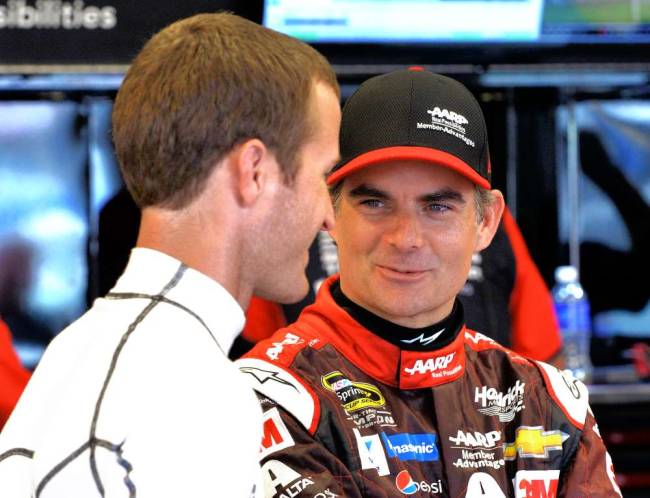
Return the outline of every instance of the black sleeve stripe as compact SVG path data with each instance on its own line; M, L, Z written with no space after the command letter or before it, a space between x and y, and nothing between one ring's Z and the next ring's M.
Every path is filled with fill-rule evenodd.
M90 448L90 462L91 472L99 493L103 497L105 493L97 467L95 452L97 446L104 447L121 454L121 446L116 446L95 437L97 425L103 400L117 363L120 354L129 338L137 327L156 305L163 301L164 295L177 285L188 268L182 263L172 278L158 295L149 297L149 302L128 327L115 350L95 407L88 441L81 446L58 464L42 479L37 488L36 493L37 498L54 476L83 453L86 449ZM129 489L131 495L136 491ZM125 484L129 487L129 483L125 479Z
M0 454L0 462L10 457L15 456L20 456L25 457L29 459L33 459L34 451L23 448L14 448Z
M120 299L124 300L129 299L146 299L153 300L174 306L186 312L197 320L205 329L221 351L226 355L225 353L217 341L214 335L207 325L200 316L190 309L183 305L162 295L152 295L137 293L110 293L105 296L106 299L111 299L116 300Z
M62 470L70 463L85 451L90 445L90 441L88 441L74 451L58 464L51 470L46 474L39 484L36 490L35 496L38 498L45 487L49 483L52 478Z

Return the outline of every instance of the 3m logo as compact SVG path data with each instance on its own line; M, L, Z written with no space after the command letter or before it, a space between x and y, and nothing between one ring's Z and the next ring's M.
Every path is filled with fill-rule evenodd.
M272 346L267 349L266 354L269 358L273 360L277 360L279 356L282 352L285 346L290 345L294 345L301 344L305 341L303 339L289 332L287 332L284 339L280 342L274 342Z
M504 444L504 456L505 460L514 460L517 456L525 458L549 458L549 451L556 450L561 451L563 443L569 438L569 435L559 430L548 431L544 431L542 426L533 427L523 426L516 429L515 443L508 443Z
M404 368L404 370L407 374L412 375L416 373L420 374L431 373L446 369L454 358L456 353L455 352L447 355L433 358L429 358L425 360L420 359L416 360L412 368Z
M515 498L556 498L558 485L559 474L560 470L547 470L545 471L518 471L515 478Z
M295 443L281 417L277 408L273 408L263 413L263 435L259 458L260 460L273 453L282 449L293 446Z

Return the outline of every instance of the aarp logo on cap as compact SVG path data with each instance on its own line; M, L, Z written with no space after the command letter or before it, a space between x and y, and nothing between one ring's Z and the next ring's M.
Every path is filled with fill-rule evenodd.
M469 124L466 117L458 113L437 106L432 109L428 109L427 112L431 117L431 123L417 122L416 125L417 129L428 129L434 131L440 131L459 139L467 145L471 147L475 147L475 142L466 136L466 129L463 125Z
M459 125L464 125L468 124L468 120L464 116L453 111L446 110L436 106L433 110L426 110L432 117L432 119L444 120L451 121Z

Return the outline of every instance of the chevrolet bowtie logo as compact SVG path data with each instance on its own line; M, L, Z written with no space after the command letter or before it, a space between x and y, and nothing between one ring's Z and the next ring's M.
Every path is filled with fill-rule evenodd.
M562 443L569 438L569 435L559 430L546 431L540 426L535 427L521 426L516 431L515 443L505 443L503 446L505 460L514 460L518 456L524 458L549 458L549 451L556 450L562 451Z

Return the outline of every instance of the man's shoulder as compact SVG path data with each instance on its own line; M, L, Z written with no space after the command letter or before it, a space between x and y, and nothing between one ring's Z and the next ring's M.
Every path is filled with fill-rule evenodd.
M546 389L552 399L562 411L572 425L581 430L584 428L586 418L590 410L588 398L589 397L587 387L581 381L574 377L569 370L560 370L553 366L541 361L533 361L543 378Z
M549 364L527 358L503 346L486 336L478 332L465 330L465 342L469 349L479 354L494 354L505 355L513 369L525 377L525 382L537 384L542 396L547 395L552 403L556 405L564 414L572 425L582 430L589 409L588 398L588 392L586 386L572 375L569 371L561 371Z
M529 359L502 345L496 341L482 333L466 328L464 331L464 340L467 347L478 354L482 353L493 354L495 352L499 352L507 356L510 362L520 365L532 366L532 360Z
M269 338L260 342L249 352L235 363L248 380L252 388L257 392L277 404L290 413L310 432L315 432L320 414L320 402L314 388L314 383L297 364L309 364L309 354L316 354L325 343L308 328L294 325L279 330Z

